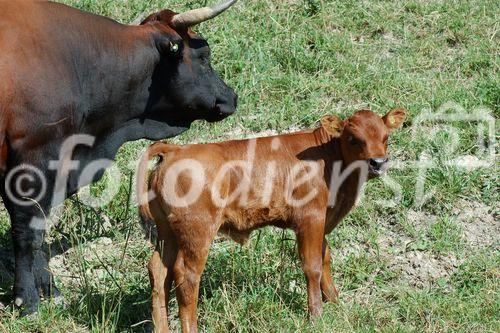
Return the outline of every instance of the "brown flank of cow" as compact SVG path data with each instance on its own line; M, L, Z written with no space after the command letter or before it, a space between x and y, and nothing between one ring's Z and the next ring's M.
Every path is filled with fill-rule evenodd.
M156 223L157 239L156 248L148 266L152 290L152 315L157 332L168 332L167 311L169 293L173 282L179 306L179 313L183 332L197 332L197 317L196 313L200 278L204 268L211 243L218 232L226 234L238 242L244 243L253 230L271 225L281 228L290 228L296 233L300 258L307 283L309 315L313 318L322 314L322 301L336 301L338 293L330 272L330 251L325 235L331 232L354 206L362 180L360 169L355 169L340 185L331 183L332 170L336 162L341 162L343 171L355 161L366 161L369 179L377 176L387 169L387 138L392 130L401 126L405 118L406 110L396 109L381 117L368 110L358 111L346 120L342 120L336 116L326 116L321 119L321 127L291 134L247 140L181 146L158 142L152 145L146 153L139 170L138 187L141 203L140 212L143 223ZM164 188L165 176L173 164L186 159L196 160L203 167L205 184L196 200L185 206L173 205ZM233 168L218 180L218 187L222 198L236 192L243 181L250 186L246 200L234 200L222 206L214 203L212 190L218 172L227 162L247 160L249 147L255 147L251 170L245 174L244 168ZM316 164L318 172L306 182L298 182L291 193L292 198L298 200L313 192L313 198L302 205L291 204L285 193L294 167L305 162ZM176 194L181 197L189 192L194 181L189 174L180 173L175 185ZM155 197L147 203L147 164L153 156L160 156L160 160L150 177L149 188ZM328 202L332 185L338 186L337 199L334 203ZM308 173L306 168L295 174L298 179ZM269 177L270 169L274 170L273 177Z

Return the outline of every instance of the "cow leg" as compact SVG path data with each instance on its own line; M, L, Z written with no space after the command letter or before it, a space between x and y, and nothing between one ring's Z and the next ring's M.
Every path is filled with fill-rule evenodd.
M45 232L44 222L38 225L41 228L35 228L34 230L36 242L35 242L33 250L33 256L34 260L33 267L36 288L45 299L52 298L56 304L63 305L63 299L61 294L55 285L53 277L49 267L49 262L50 258L43 247ZM49 216L49 210L46 210L47 212L45 216Z
M33 252L34 261L33 266L34 276L35 280L35 284L38 290L44 298L53 298L57 304L62 304L62 296L59 291L56 287L53 278L52 274L49 268L49 259L47 254L42 248L45 232L36 230L35 233L35 239L37 239Z
M49 268L48 261L48 257L45 251L41 249L34 250L34 272L35 284L38 290L40 291L44 298L53 298L57 304L61 305L63 301L62 296L60 292L55 285L52 274ZM40 236L36 236L41 238L43 243L44 232L42 232Z
M155 251L150 261L148 266L152 291L152 316L156 333L169 332L168 323L168 307L170 290L173 280L173 268L178 252L176 241L173 237L165 237L164 240L159 240ZM159 238L164 238L159 227Z
M19 307L23 307L23 314L29 314L36 311L40 298L40 293L45 296L60 295L53 283L52 276L48 268L48 263L46 255L42 250L45 232L45 217L49 215L50 206L47 202L51 202L46 198L37 202L32 202L20 199L22 196L12 193L8 195L3 181L0 193L1 193L4 204L11 218L12 231L11 233L13 242L15 261L14 284L13 292L14 300L14 304ZM47 183L46 193L51 193L50 182ZM38 184L34 183L32 188L37 195ZM14 179L10 185L15 184L16 179Z
M44 234L42 230L37 230L30 225L34 216L33 212L28 209L30 207L17 207L11 215L12 229L12 235L15 259L14 290L14 304L19 307L23 307L23 314L28 314L36 311L40 299L38 289L35 280L35 273L40 277L44 276L41 272L44 259L40 253L42 246Z
M322 247L324 234L324 225L319 221L307 221L303 220L300 224L300 228L297 232L298 248L303 270L307 281L308 307L310 318L313 319L321 315L323 310L321 291L321 280L323 268L322 251Z
M329 246L325 237L323 243L323 268L321 278L321 288L324 301L332 302L336 302L338 297L338 292L336 287L333 281L330 271L331 262L331 258Z
M194 333L198 332L197 319L197 308L200 279L205 266L212 238L205 241L199 241L192 239L190 244L185 246L180 241L179 246L180 247L178 256L174 266L175 284L177 298L179 305L179 315L181 322L183 333Z
M12 221L12 234L14 247L15 261L14 304L23 307L23 314L29 314L36 311L40 297L40 294L47 298L52 297L60 297L60 294L54 284L53 277L48 267L48 262L46 254L43 250L43 244L45 232L42 223L33 223L33 216L43 222L43 218L29 212L17 211Z

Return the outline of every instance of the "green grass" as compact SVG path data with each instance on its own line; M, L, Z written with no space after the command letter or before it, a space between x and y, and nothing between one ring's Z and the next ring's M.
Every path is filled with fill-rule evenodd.
M459 213L472 210L466 202L481 203L496 220L499 212L499 165L468 171L445 165L452 156L477 154L475 124L464 122L453 124L459 132L458 146L449 152L450 133L443 129L431 135L426 126L412 135L412 123L426 108L435 112L445 103L453 101L468 111L485 106L496 119L499 114L500 96L498 16L500 7L497 1L482 0L476 1L267 1L243 0L222 16L197 28L211 43L214 66L239 94L240 106L235 116L214 125L197 122L190 131L170 141L179 143L221 140L269 130L286 131L291 129L315 126L322 115L332 112L344 116L362 107L370 107L381 115L397 105L409 109L410 118L404 128L391 136L390 149L394 159L402 162L416 160L426 151L436 163L428 170L424 188L431 196L419 205L414 204L417 169L408 167L389 171L389 176L401 186L401 199L391 208L380 206L376 201L393 198L395 190L380 180L367 184L363 201L329 237L333 255L333 274L341 294L339 304L326 304L324 314L314 325L307 322L305 283L298 260L293 233L268 229L255 233L246 248L227 241L214 244L202 279L199 312L201 329L208 332L374 332L499 332L499 243L476 246L470 243ZM71 244L63 265L71 276L56 277L68 303L65 309L44 300L38 316L22 318L11 308L0 312L0 332L142 332L148 327L143 321L149 319L149 286L146 267L152 249L140 234L135 204L130 200L129 161L135 159L147 143L142 141L123 146L117 160L123 175L119 195L101 210L90 210L75 198L68 200L59 214L62 233L51 231L51 241ZM63 0L68 4L128 23L145 14L165 7L179 11L201 5L204 1L131 0L124 2L105 0ZM438 271L451 259L454 266L435 278L427 277L424 284L414 283L424 270L413 267L412 255L422 255L425 262L436 262ZM0 223L0 245L10 246L7 215L2 211ZM0 295L9 298L11 281L1 280ZM179 328L175 314L177 302L171 301L172 325ZM480 224L482 217L472 211L473 223ZM92 188L96 194L103 186L101 182ZM483 236L495 238L494 229Z

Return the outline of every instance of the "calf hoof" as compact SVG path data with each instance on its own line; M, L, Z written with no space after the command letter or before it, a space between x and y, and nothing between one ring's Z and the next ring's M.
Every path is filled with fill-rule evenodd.
M309 309L309 320L314 323L322 314L323 313L323 309L322 304L321 306L317 306Z
M338 303L339 294L335 286L331 286L333 287L327 289L326 291L322 291L322 298L324 302L334 303Z

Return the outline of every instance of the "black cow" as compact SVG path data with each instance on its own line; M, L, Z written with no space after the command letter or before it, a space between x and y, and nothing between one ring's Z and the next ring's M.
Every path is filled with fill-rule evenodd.
M47 259L42 250L45 218L53 207L85 185L100 178L108 162L94 164L96 160L113 159L120 146L125 142L144 138L156 140L177 135L188 129L194 120L219 121L232 114L236 109L237 95L221 79L211 67L209 47L205 39L193 32L189 27L217 16L233 4L235 0L217 6L198 9L179 14L167 10L151 15L139 26L123 25L107 18L80 11L64 5L50 2L0 1L0 147L1 195L11 218L15 260L14 304L23 307L26 314L35 311L41 294L45 296L57 294L47 267Z

